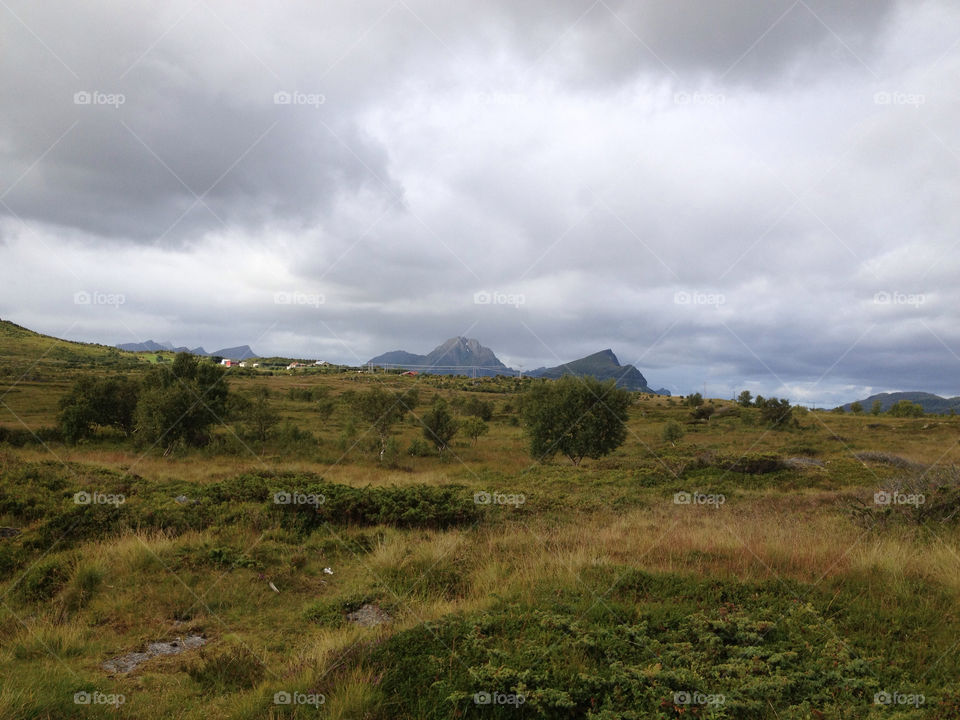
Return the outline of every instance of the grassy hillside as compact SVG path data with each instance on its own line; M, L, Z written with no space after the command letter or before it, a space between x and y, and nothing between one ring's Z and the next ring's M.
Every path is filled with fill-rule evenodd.
M694 421L678 399L637 394L630 411L628 441L611 456L582 464L532 462L518 420L519 392L535 379L477 379L326 372L227 375L231 389L247 397L266 386L282 423L267 442L251 442L233 421L220 426L210 447L188 450L137 449L110 431L74 447L53 440L0 444L0 544L0 717L23 718L604 718L954 718L960 711L960 572L960 535L950 511L957 503L960 418L905 419L797 411L798 429L770 432L761 425L759 411L720 401L710 421ZM381 385L421 389L414 415L395 429L396 458L382 467L369 434L338 399L345 391ZM493 403L490 432L475 443L456 437L447 457L407 454L421 433L418 421L438 393L456 407L469 398ZM10 412L39 428L54 425L58 399L76 375L111 371L98 363L45 367L42 376L3 395ZM19 359L51 340L29 334L3 341ZM880 491L926 494L924 504L874 504ZM127 673L103 664L136 651L144 661ZM673 444L660 439L668 421L681 423L685 435ZM151 655L150 646L175 641L182 652Z

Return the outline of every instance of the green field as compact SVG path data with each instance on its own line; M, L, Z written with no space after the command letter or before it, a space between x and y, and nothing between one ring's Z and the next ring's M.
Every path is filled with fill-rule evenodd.
M230 392L250 398L264 386L280 419L266 440L252 440L240 422L226 416L205 448L139 447L109 428L73 446L56 434L58 402L81 376L143 375L157 357L59 341L0 322L0 526L11 529L0 540L0 717L5 718L665 718L960 718L960 534L957 529L960 417L901 418L795 410L796 428L770 431L755 410L717 399L712 418L696 422L680 399L633 394L626 442L610 455L575 466L560 456L542 464L531 458L518 411L524 390L537 381L359 373L355 370L227 372ZM420 421L437 395L459 408L471 397L492 403L489 431L475 442L457 435L445 454L408 452L422 436ZM380 463L372 434L340 399L343 393L377 386L419 390L418 405L392 432L390 458ZM202 646L149 657L128 673L108 670L102 664L155 643L202 637ZM875 504L880 491L923 496L923 503ZM664 442L662 429L672 420L683 426L680 440Z

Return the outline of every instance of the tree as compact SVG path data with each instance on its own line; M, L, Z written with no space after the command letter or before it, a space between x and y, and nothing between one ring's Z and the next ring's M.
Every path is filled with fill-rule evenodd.
M863 413L863 405L858 401L854 401L856 402L851 403L850 409L853 413L858 415Z
M662 433L662 441L671 443L673 445L683 437L684 431L682 427L678 422L671 420L664 427Z
M462 412L466 415L475 416L484 421L488 421L492 418L493 412L493 407L492 403L474 397L470 397L462 404Z
M772 429L786 429L789 427L795 427L799 424L793 416L793 409L789 402L786 398L771 398L766 400L761 410L761 416L764 423Z
M265 442L271 430L279 421L280 417L270 404L270 390L266 387L256 387L252 401L250 401L242 415L244 424L251 435L261 442Z
M206 360L202 361L187 352L177 354L171 366L151 368L144 378L142 390L136 406L135 417L138 439L142 443L163 444L167 449L179 441L192 446L204 445L209 439L209 427L221 421L227 413L229 390L225 376L225 369Z
M872 415L877 416L882 413L882 404L880 400L875 400L872 404L870 412Z
M755 408L763 408L767 402L767 401L763 396L758 394L755 399L754 404Z
M685 401L688 406L694 408L698 407L703 404L704 401L701 393L698 392L687 396Z
M132 379L121 376L105 378L82 378L76 382L70 392L61 399L59 406L61 411L58 417L58 423L66 441L73 444L83 438L92 436L96 426L115 427L129 437L134 428L134 413L140 391L140 384Z
M753 404L753 399L752 394L747 390L743 390L739 395L737 399L738 404L743 407L751 407Z
M404 416L416 403L416 390L412 389L402 394L395 393L379 386L363 391L346 394L345 400L351 407L358 420L368 425L378 438L378 458L382 462L393 425L403 420Z
M904 399L896 401L886 412L893 417L922 417L924 414L923 406Z
M489 426L480 417L474 416L470 416L460 421L460 430L468 437L473 440L475 446L479 437L489 432Z
M541 461L560 453L569 458L574 465L579 465L584 457L596 459L613 451L623 443L626 437L627 410L631 403L629 391L617 388L613 379L603 382L591 377L581 378L565 376L557 380L540 382L530 389L523 399L523 419L530 442L530 453Z
M423 433L426 439L434 444L441 455L448 446L450 441L459 429L459 424L449 411L447 401L437 396L430 410L422 417Z

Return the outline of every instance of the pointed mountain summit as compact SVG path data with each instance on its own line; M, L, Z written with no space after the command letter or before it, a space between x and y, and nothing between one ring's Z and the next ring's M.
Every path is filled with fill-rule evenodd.
M419 355L400 350L388 352L371 359L367 364L385 367L400 367L438 374L475 374L480 376L511 375L516 373L503 364L490 349L482 345L478 340L464 337L455 337L449 339L425 355Z
M631 390L652 393L656 392L649 387L645 378L633 365L621 365L611 349L607 349L573 361L551 368L540 368L528 374L534 377L557 378L567 375L582 377L587 376L592 376L600 380L614 379L619 387ZM659 390L658 394L664 394L664 390Z

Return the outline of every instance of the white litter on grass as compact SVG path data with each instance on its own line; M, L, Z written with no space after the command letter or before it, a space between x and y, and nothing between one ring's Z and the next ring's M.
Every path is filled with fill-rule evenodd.
M278 593L280 592L273 582L269 580L268 584L271 589L275 592Z
M328 567L325 567L323 570L324 573L330 575L334 574L332 569Z

